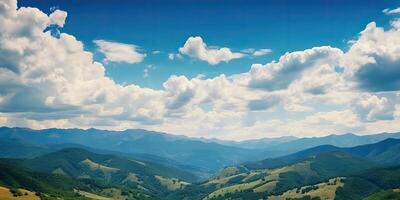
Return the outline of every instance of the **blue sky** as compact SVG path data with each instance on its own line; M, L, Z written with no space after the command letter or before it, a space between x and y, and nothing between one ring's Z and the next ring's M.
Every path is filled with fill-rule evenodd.
M107 75L119 83L134 83L145 87L158 88L162 87L162 83L170 76L174 74L194 77L200 73L208 77L213 77L223 73L229 75L238 73L247 72L253 63L266 63L277 59L286 52L298 51L316 46L328 45L344 49L348 48L347 42L357 36L367 23L375 21L382 26L387 26L389 17L382 14L382 9L396 7L396 1L379 1L375 0L349 1L341 0L332 2L328 0L248 1L162 1L152 0L146 1L98 0L94 3L90 0L71 1L67 0L21 0L18 5L37 7L50 14L50 8L54 7L67 11L69 15L63 31L72 34L84 42L86 49L96 52L93 40L102 39L138 45L147 55L143 62L135 64L113 63L106 65ZM227 47L237 51L249 48L259 49L264 48L272 49L272 53L265 56L233 60L228 63L222 62L212 67L203 61L195 61L188 59L171 61L167 58L168 53L176 53L189 36L201 36L208 45ZM153 69L149 71L149 77L143 78L143 72L147 65L154 65ZM161 51L162 53L153 56L150 51ZM102 54L95 54L98 60L102 59Z
M400 131L400 4L395 1L294 0L248 1L166 1L144 0L140 1L106 0L5 0L0 2L0 126L17 126L37 129L50 128L93 128L119 130L139 128L189 136L238 140L294 135L299 137L318 136L348 133L365 134Z

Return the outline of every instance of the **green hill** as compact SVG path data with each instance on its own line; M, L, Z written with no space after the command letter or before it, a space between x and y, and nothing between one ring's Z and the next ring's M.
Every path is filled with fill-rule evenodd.
M190 188L174 195L172 199L179 199L187 197L189 189L197 191L197 199L222 199L233 198L231 199L246 197L246 199L258 199L267 197L273 195L278 195L290 189L306 185L315 184L330 178L349 175L356 173L369 168L375 165L374 163L369 161L364 158L341 152L330 152L309 157L290 164L274 168L258 169L249 169L245 166L229 167L226 168L212 178L198 186Z
M13 164L8 164L3 159L0 163L0 185L10 188L25 188L39 193L43 193L50 196L57 197L62 197L65 199L87 199L76 194L73 190L74 188L78 188L82 190L90 191L94 190L98 190L102 187L101 183L98 183L94 181L86 180L79 180L68 177L62 175L43 173L33 172L27 171L27 170Z
M161 195L168 193L176 189L171 190L171 186L165 184L165 180L173 180L174 183L179 182L184 183L180 189L182 189L191 183L191 181L196 180L197 177L187 172L177 169L145 161L132 159L123 158L112 155L97 154L89 151L77 148L69 148L43 155L33 159L19 160L13 161L16 163L32 171L42 172L46 173L59 174L73 178L99 180L108 184L131 188L156 195Z
M386 195L385 193L381 194L374 194L379 193L385 190L388 190L400 188L400 167L390 167L392 168L372 169L365 172L355 175L347 177L344 183L344 186L337 190L336 195L338 200L352 200L361 199L369 197L373 199L382 196Z

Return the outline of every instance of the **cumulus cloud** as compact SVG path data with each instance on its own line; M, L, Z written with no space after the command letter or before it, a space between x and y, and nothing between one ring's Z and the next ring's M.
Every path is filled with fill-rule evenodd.
M396 45L400 43L400 26L395 26L399 23L399 19L392 22L392 26L390 30L386 31L382 27L377 27L375 22L372 22L366 26L365 30L360 33L360 37L352 43L350 50L346 53L343 65L346 66L345 71L350 79L353 79L362 90L377 92L382 91L395 91L400 89L400 45Z
M371 121L384 120L393 120L394 118L394 113L395 107L393 103L389 102L389 100L388 99L384 97L380 98L377 96L368 94L364 94L366 95L363 95L358 99L354 102L354 107L355 111L359 116L361 120L371 122Z
M95 40L94 43L98 46L98 50L105 55L105 62L124 62L132 64L138 63L142 62L144 58L146 55L139 52L137 46L132 44L127 44L102 40Z
M400 6L399 8L391 9L387 8L382 11L384 13L388 15L393 14L400 14Z
M18 8L15 0L0 1L0 125L25 126L36 128L61 127L101 128L110 129L145 128L197 136L237 139L287 135L319 135L353 131L367 133L398 130L399 118L399 97L392 94L399 91L399 37L399 21L395 20L387 31L373 23L369 24L349 46L349 50L345 52L337 48L325 46L287 53L281 56L279 60L263 64L254 64L248 72L228 76L222 75L211 78L200 76L189 78L182 76L172 76L164 82L161 89L144 88L134 84L119 85L105 75L105 68L103 64L95 61L91 52L85 51L84 44L72 35L61 32L58 37L53 37L47 28L52 25L63 26L65 21L61 14L47 15L36 8ZM227 48L208 47L200 37L191 37L179 53L170 56L174 59L182 54L214 64L253 54L257 51L236 53ZM105 58L109 62L139 62L137 46L101 40L95 42L106 48ZM301 112L307 111L301 119L293 118L292 111ZM146 67L143 76L147 76L152 67ZM317 110L322 107L328 111Z
M208 47L201 37L197 36L195 37L189 37L185 43L183 47L179 48L179 51L181 54L189 56L189 57L205 61L212 65L219 64L217 63L224 62L228 62L231 60L241 58L245 56L243 53L236 52L232 52L229 48L225 47L219 48L214 48Z
M104 74L104 66L100 63L94 61L92 53L85 51L83 44L73 36L62 32L59 37L53 37L48 31L44 32L47 26L51 24L50 16L34 8L21 8L17 9L15 1L1 2L0 25L0 75L0 94L1 98L0 111L4 113L27 112L20 117L38 120L55 116L71 118L83 115L89 118L93 115L101 117L114 117L109 120L142 120L156 121L161 119L164 107L163 92L142 88L135 85L120 86Z
M67 12L63 11L56 9L58 10L56 10L49 15L50 21L50 23L56 25L60 27L63 27L65 23L65 21L67 17Z
M250 72L250 79L249 86L254 88L258 88L268 90L279 90L286 89L293 81L301 76L303 72L310 68L321 65L331 65L333 66L337 64L337 61L342 54L342 51L339 49L326 46L324 47L317 47L303 51L291 52L281 56L278 62L274 61L265 65L259 64L252 64Z

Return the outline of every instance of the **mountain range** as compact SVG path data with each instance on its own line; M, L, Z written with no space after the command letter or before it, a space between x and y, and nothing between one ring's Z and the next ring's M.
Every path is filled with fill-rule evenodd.
M0 185L10 189L21 188L35 192L42 199L179 199L336 199L384 199L391 196L396 196L400 187L400 179L398 175L400 163L400 133L386 133L363 136L358 136L353 134L331 135L325 137L299 138L292 137L270 138L237 142L211 139L191 138L143 130L109 131L93 129L55 129L35 130L23 128L13 128L1 127L0 132ZM369 188L367 192L359 187Z

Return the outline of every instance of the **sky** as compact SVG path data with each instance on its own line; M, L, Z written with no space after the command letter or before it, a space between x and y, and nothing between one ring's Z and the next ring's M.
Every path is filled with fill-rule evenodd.
M189 136L237 140L294 135L300 137L318 136L348 133L365 134L400 131L400 5L397 1L291 0L248 1L232 0L181 1L141 0L126 1L120 0L82 0L78 1L58 0L5 0L0 2L0 125L36 128L93 128L119 130L139 128Z

